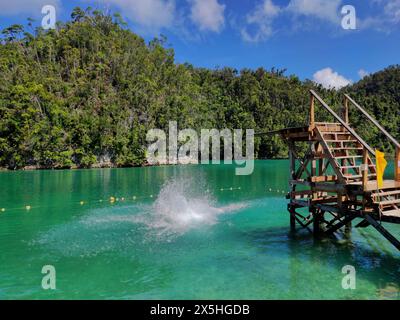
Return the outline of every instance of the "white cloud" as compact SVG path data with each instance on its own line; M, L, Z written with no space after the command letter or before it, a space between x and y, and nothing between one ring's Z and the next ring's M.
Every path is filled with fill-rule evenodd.
M365 71L364 69L360 69L358 72L359 77L362 79L370 74L368 73L370 72Z
M400 0L389 0L386 4L384 8L384 12L387 17L394 23L399 23L400 21Z
M207 31L220 32L223 27L225 23L224 10L225 12L225 5L218 3L218 0L192 0L191 14L190 16L192 21L198 26L201 31Z
M273 33L272 23L274 18L281 12L281 8L273 3L272 0L264 0L264 2L258 5L253 12L249 13L246 17L246 21L247 25L252 25L256 26L256 30L252 35L245 26L241 30L241 34L243 39L248 42L258 42L263 41L269 38Z
M367 16L363 18L358 18L359 24L360 29L370 29L381 32L389 33L394 30L398 31L398 24L400 24L400 0L374 0L374 4L378 5L374 9L375 11L373 16Z
M42 7L46 5L52 5L56 7L56 8L60 8L60 0L14 0L8 1L4 0L0 0L0 16L8 16L21 14L25 14L35 16L40 16L41 14Z
M98 0L107 5L114 5L121 10L121 13L126 16L134 23L143 28L149 31L158 31L159 29L172 27L175 21L176 11L175 0Z
M326 68L316 72L313 76L313 81L317 83L322 85L324 88L331 89L339 89L348 85L352 83L352 81L340 75L336 72L334 71L330 68Z
M251 42L258 42L267 40L275 31L272 26L275 19L279 16L286 16L294 18L305 17L313 17L327 22L336 24L340 27L340 12L339 8L343 0L290 0L287 6L280 7L273 2L273 0L264 0L261 4L257 5L253 12L249 13L246 17L246 26L241 29L242 38L246 41ZM256 31L251 34L248 30L251 26L256 27ZM301 27L300 23L297 28Z
M339 7L343 1L341 0L291 0L287 8L290 13L297 15L311 16L334 23L340 21L339 12Z

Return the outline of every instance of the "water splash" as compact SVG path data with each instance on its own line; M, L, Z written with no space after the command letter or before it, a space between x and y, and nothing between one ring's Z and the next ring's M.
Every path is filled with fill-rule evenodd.
M168 242L195 229L214 225L218 223L220 215L234 213L246 207L248 203L239 203L226 206L217 206L216 202L210 193L206 191L206 187L201 184L201 180L187 179L174 179L165 183L153 204L138 204L94 209L81 219L72 221L48 231L40 236L36 241L32 241L32 245L45 245L51 249L62 252L66 255L94 256L102 252L113 251L125 251L130 252L141 244L155 241Z
M217 207L214 200L208 192L204 192L205 188L199 187L199 183L195 183L193 179L180 179L169 181L164 185L150 211L142 215L138 221L144 223L148 228L159 236L166 235L180 235L185 233L194 228L213 225L217 223L219 215L230 212L234 212L246 206L243 204L238 204L222 207Z

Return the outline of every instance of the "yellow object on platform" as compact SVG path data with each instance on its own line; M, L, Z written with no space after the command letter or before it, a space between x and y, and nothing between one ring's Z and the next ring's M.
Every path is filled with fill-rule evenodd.
M378 150L376 150L376 161L377 179L378 189L383 188L383 179L385 170L387 165L387 161L385 159L385 153L381 152Z

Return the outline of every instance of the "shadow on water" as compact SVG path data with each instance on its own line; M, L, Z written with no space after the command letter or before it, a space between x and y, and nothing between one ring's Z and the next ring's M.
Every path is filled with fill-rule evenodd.
M294 233L290 232L289 227L273 227L243 232L238 231L236 236L240 237L259 252L270 257L286 255L289 262L289 284L299 282L299 278L307 279L314 274L314 278L325 277L337 278L340 284L345 274L342 273L342 268L349 265L355 267L358 281L363 282L368 282L376 288L372 299L400 299L400 254L388 248L389 244L385 244L383 239L369 231L353 230L350 235L339 234L336 238L315 239L312 234L304 230L299 230ZM349 293L342 297L346 299L355 299L360 298ZM304 270L304 266L309 266L311 270ZM361 298L371 299L371 296L365 296Z

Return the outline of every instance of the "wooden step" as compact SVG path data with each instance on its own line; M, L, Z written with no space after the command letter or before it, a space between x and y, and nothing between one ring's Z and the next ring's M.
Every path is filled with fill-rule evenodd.
M389 205L400 204L400 199L395 199L391 200L387 200L378 202L375 202L381 206L385 206Z
M343 166L339 167L343 170L344 169L360 169L360 165L356 166ZM377 166L373 165L368 165L369 168L374 168Z
M345 175L343 176L347 179L361 179L362 177L362 175ZM369 174L368 177L371 178L375 178L376 176L376 174Z
M388 211L382 211L382 215L385 216L396 217L400 217L400 210L390 210Z
M331 143L340 143L344 142L353 143L357 143L360 141L356 140L344 140L346 139L339 140L325 139L326 142Z
M350 159L361 158L364 156L360 155L349 155L347 156L339 156L335 157L335 159L339 160Z
M351 135L351 133L347 131L323 131L321 132L323 135L330 134L342 134Z
M359 150L363 150L363 148L361 147L333 147L335 148L330 148L331 150L336 151L344 151Z
M389 196L400 195L400 190L396 190L392 191L384 192L380 193L376 192L372 194L372 197L376 197L381 196L379 197Z

